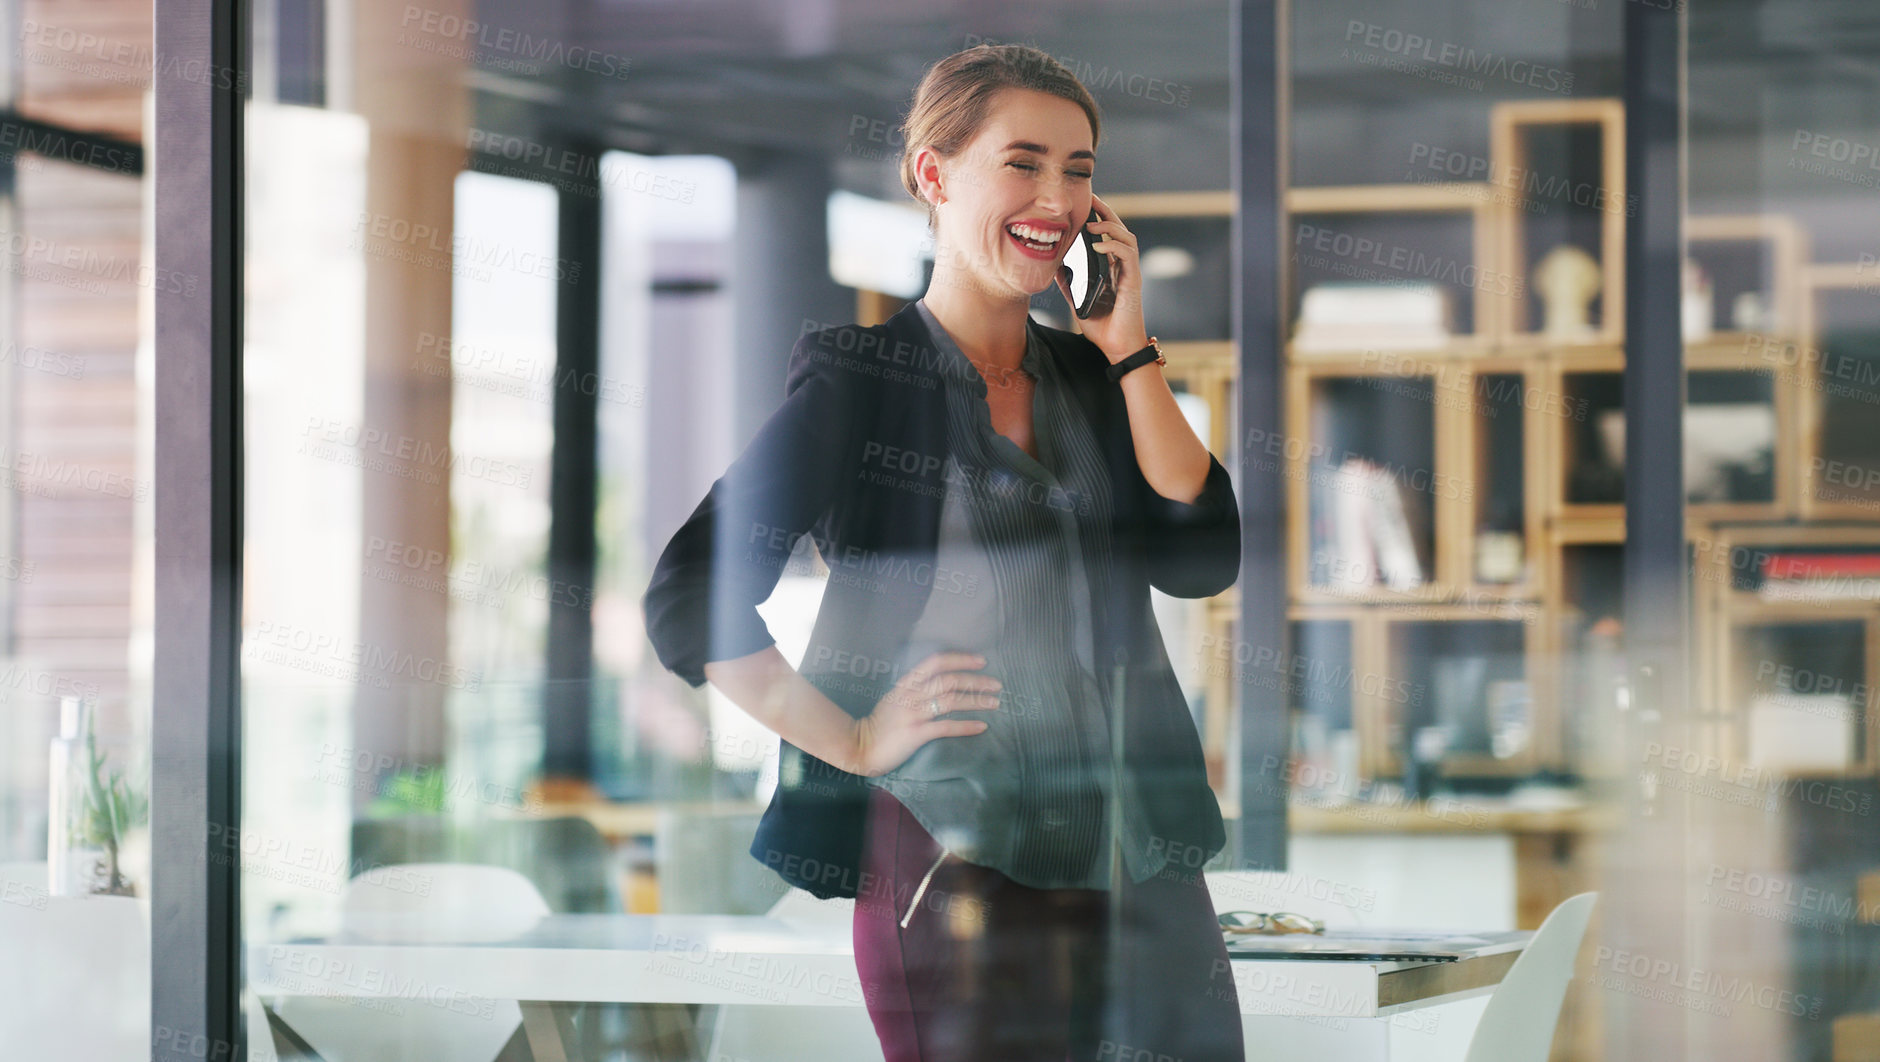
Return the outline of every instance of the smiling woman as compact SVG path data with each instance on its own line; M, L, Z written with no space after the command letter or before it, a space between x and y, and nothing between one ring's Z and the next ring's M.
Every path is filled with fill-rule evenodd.
M803 336L793 356L785 402L664 550L646 596L648 632L664 664L697 685L706 680L784 739L779 786L750 851L790 882L820 895L854 895L853 940L871 1019L888 1060L1103 1057L1105 1044L1133 1043L1163 1057L1241 1062L1236 990L1204 877L1171 866L1170 852L1220 853L1226 834L1195 729L1149 605L1151 586L1176 597L1212 597L1232 583L1239 569L1239 516L1231 482L1178 407L1142 321L1136 238L1093 190L1099 117L1089 91L1054 58L1024 45L982 45L940 60L920 83L904 127L903 184L928 207L937 256L925 296L870 330L872 345L933 351L908 386L838 351L864 348L850 325ZM714 528L749 526L815 534L826 556L884 556L886 567L967 573L967 594L889 580L868 591L830 581L804 660L846 655L881 663L863 680L810 663L800 675L776 650L755 611L777 582L769 557L713 556ZM1106 262L1118 298L1073 334L1031 320L1030 299L1055 284L1069 301L1062 259L1081 228ZM917 474L880 475L878 455L895 452L935 455ZM837 873L803 877L791 869L811 860Z

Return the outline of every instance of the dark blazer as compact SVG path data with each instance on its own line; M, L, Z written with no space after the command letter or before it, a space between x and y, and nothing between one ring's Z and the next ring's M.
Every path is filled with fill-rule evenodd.
M643 600L648 634L661 663L697 688L707 661L735 659L775 643L755 607L772 593L800 536L810 535L831 574L799 672L851 716L866 716L899 676L893 665L931 591L974 592L934 564L946 458L945 361L912 303L878 326L843 325L803 335L790 354L783 402L670 540L657 562ZM1063 367L1102 444L1112 483L1114 562L1110 599L1095 604L1099 663L1122 671L1122 757L1135 770L1155 835L1184 866L1198 866L1226 843L1219 805L1207 783L1200 741L1151 612L1149 587L1186 599L1216 595L1234 583L1240 565L1240 521L1233 487L1224 467L1212 457L1204 491L1191 505L1164 498L1147 485L1135 456L1123 392L1104 375L1109 361L1089 338L1026 320ZM861 779L784 742L777 789L759 825L750 853L789 882L824 898L856 895L868 788Z

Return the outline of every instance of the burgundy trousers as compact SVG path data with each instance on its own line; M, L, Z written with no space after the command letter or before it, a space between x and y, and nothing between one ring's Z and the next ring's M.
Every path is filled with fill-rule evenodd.
M1030 888L997 871L947 853L888 791L876 787L870 795L869 823L853 924L854 949L865 1001L888 1062L1245 1062L1238 1001L1213 903L1199 870L1172 867L1140 884L1123 872L1116 890Z

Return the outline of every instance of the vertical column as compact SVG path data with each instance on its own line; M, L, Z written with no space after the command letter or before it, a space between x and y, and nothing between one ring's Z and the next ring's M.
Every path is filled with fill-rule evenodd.
M370 226L361 235L366 252L365 427L445 453L450 445L451 374L414 371L411 366L420 334L451 335L453 274L430 259L449 256L454 228L454 181L466 165L470 114L464 63L446 49L423 46L433 38L405 25L405 5L357 5L351 51L355 60L352 99L371 125L366 200L367 221L384 220L377 233L426 233L421 246L377 234ZM352 713L353 747L410 764L440 762L444 751L445 685L394 681L385 690L361 682ZM359 643L378 659L449 660L448 594L361 575ZM362 540L375 536L449 556L450 476L441 474L436 481L368 473L362 476ZM442 0L425 4L425 17L474 19L477 13L466 0ZM373 797L366 788L354 787L354 801L362 805Z
M1684 5L1625 4L1624 30L1625 187L1637 195L1638 210L1625 231L1625 473L1624 628L1632 698L1625 752L1634 764L1652 742L1688 749L1688 604L1682 426L1686 392L1680 312L1684 197ZM1681 962L1686 958L1683 907L1691 886L1686 871L1691 828L1689 794L1657 784L1649 767L1635 776L1624 797L1627 824L1608 881L1604 933L1613 944L1662 961ZM1673 1060L1687 1057L1686 1023L1658 1002L1608 993L1607 1057Z
M201 1043L213 1051L232 1051L239 1040L239 864L218 847L240 823L239 631L242 460L241 447L242 87L242 27L237 6L158 0L154 46L154 124L155 268L158 275L200 277L195 290L156 284L154 294L155 391L154 544L154 630L151 833L152 1062L191 1059ZM188 77L197 70L232 76Z
M735 313L734 356L736 371L731 379L736 445L741 448L779 403L788 355L808 320L820 327L854 321L854 293L832 281L828 270L827 200L834 188L829 162L819 155L770 156L739 170L735 244L731 270Z
M1234 196L1234 332L1238 355L1238 429L1243 439L1257 429L1267 438L1285 438L1281 399L1285 392L1282 295L1286 278L1284 190L1289 177L1287 0L1238 0L1230 6L1230 128L1235 141L1230 156ZM1238 861L1243 866L1285 869L1287 841L1287 775L1283 767L1290 750L1289 707L1281 684L1241 683L1240 690ZM1248 446L1240 445L1237 489L1242 521L1242 564L1238 587L1238 638L1247 645L1286 651L1285 485L1278 471L1261 471Z
M592 603L586 591L596 586L596 540L598 405L600 391L599 330L602 238L602 214L598 163L603 149L594 142L566 145L574 155L597 162L593 169L566 175L552 185L560 196L558 256L584 265L577 275L557 285L557 337L550 486L550 523L546 565L550 583L543 705L543 775L587 780L592 774L591 719L593 664Z

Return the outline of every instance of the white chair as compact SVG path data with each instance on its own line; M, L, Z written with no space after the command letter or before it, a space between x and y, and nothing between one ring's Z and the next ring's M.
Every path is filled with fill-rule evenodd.
M1475 1029L1464 1062L1544 1062L1548 1058L1557 1020L1597 895L1589 891L1565 900L1550 913L1511 968L1493 991Z
M378 942L493 941L517 936L551 911L532 881L515 870L496 866L443 863L413 863L375 868L349 882L339 899L341 932ZM327 1062L493 1062L521 1024L521 1010L514 1001L495 999L493 1013L464 1013L426 998L337 998L315 995L282 995L270 1008ZM423 882L428 888L413 889L412 882Z
M769 1005L720 1006L716 1014L708 1058L720 1062L759 1060L763 1062L883 1062L885 1056L866 1008L858 1006L830 1006L796 1007ZM769 909L769 916L797 925L851 927L854 910L854 899L820 900L802 889L792 888Z

